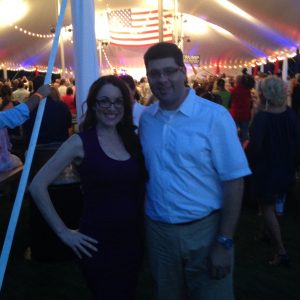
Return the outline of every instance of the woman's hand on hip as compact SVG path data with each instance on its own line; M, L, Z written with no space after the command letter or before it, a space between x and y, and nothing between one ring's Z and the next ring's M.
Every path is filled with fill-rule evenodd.
M73 250L80 259L82 258L82 254L84 254L89 257L92 257L91 251L93 251L98 252L98 248L94 245L99 243L98 242L98 241L86 235L81 233L77 230L75 230L67 229L59 235L60 239Z

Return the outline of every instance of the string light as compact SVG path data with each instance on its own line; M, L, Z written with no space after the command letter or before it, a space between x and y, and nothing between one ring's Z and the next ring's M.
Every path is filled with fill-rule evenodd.
M277 60L276 57L273 56L269 56L268 59L269 62L273 63Z
M1 69L5 69L8 71L13 71L18 72L20 71L33 72L37 71L41 73L46 73L48 67L44 65L30 66L24 66L8 62L4 62L6 63L1 63L0 68ZM62 72L62 70L58 68L54 67L52 73L57 74L63 73Z
M216 67L218 66L221 69L236 69L244 67L249 68L247 67L251 67L253 68L257 66L266 65L268 60L271 63L275 63L277 59L278 60L281 61L287 59L292 58L296 56L296 50L294 49L284 49L284 51L282 50L278 50L274 52L271 56L261 58L253 59L250 61L244 61L244 62L240 60L238 65L233 63L232 61L220 63L219 65L215 63L213 65L211 64L204 64L200 66L204 69L206 69Z
M47 34L35 33L21 27L17 25L10 24L11 27L20 32L26 35L40 38L53 38L54 36L54 34Z

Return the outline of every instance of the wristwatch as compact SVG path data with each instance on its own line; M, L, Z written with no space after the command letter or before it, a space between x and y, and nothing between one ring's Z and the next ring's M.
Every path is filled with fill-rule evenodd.
M232 238L227 237L222 235L218 235L217 238L217 242L221 245L226 249L228 250L232 249L234 243Z

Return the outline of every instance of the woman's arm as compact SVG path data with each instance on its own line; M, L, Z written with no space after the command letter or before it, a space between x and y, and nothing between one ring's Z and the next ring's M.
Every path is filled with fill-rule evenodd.
M97 241L77 231L67 228L63 221L57 213L51 201L48 191L48 187L52 182L64 169L68 165L73 161L83 159L84 155L82 141L78 135L73 135L62 145L54 155L41 169L34 178L29 188L29 190L39 210L49 225L63 242L73 249L77 256L81 259L81 252L90 257L92 256L89 250L97 251L97 249L94 245Z

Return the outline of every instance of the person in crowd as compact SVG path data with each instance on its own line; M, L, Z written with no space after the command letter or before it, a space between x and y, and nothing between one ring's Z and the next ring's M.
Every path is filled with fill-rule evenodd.
M73 117L74 116L76 115L76 110L75 99L73 89L71 86L68 86L66 91L66 95L61 97L63 102L67 105Z
M151 96L152 95L147 78L146 77L142 77L140 80L138 88L141 96L141 102L142 104L147 103L147 102Z
M33 180L30 189L31 194L45 219L64 243L72 248L79 258L83 273L96 300L116 299L133 300L137 281L137 277L142 255L142 235L144 187L146 174L142 152L138 137L135 133L132 118L132 106L128 89L123 81L114 75L100 77L90 88L86 102L87 108L84 120L80 127L80 133L72 135L40 171ZM68 229L52 207L47 188L62 170L72 162L76 165L81 179L84 201L85 202L81 220L79 230L72 230Z
M294 86L292 90L291 99L291 105L292 107L300 118L300 73L299 73L295 75L295 82Z
M196 95L203 98L211 101L218 104L222 104L222 98L217 94L212 92L213 86L213 82L202 85L199 85L195 90Z
M14 104L12 100L12 90L10 86L6 84L4 84L1 89L1 95L2 95L0 99L0 110L3 111L10 109L14 107Z
M138 101L140 98L140 96L137 90L136 85L131 75L125 74L127 75L120 75L119 78L123 80L128 88L129 88L130 95L133 107L132 109L133 111L133 122L136 127L140 126L139 125L139 122L141 115L143 112L145 108L146 107L138 102Z
M236 81L233 76L230 76L228 80L228 89L231 94L232 92L232 91L236 85Z
M0 172L7 171L22 165L22 162L20 158L12 153L11 154L12 146L9 135L9 133L7 128L4 128L0 129ZM12 100L12 91L11 87L6 84L2 86L1 91L1 96L0 111L6 111L12 109L14 106ZM11 130L18 130L17 126L16 128L12 129L8 129Z
M71 78L73 77L69 78L69 82L70 82L69 86L72 87L74 96L76 93L76 91L75 78Z
M60 79L60 81L58 89L60 96L65 96L66 94L67 84L67 80L65 78L61 78L63 79Z
M50 93L47 99L41 125L37 142L37 144L42 144L55 143L63 142L68 139L69 135L69 129L72 124L72 117L70 112L66 104L60 100L60 96L58 92L57 88L52 86L50 89ZM25 139L25 144L28 145L30 140L37 112L37 108L30 113L30 119L24 123L23 127ZM42 83L45 77L41 76L36 76L33 81L35 91Z
M18 88L19 80L17 79L15 79L11 81L11 84L12 92L16 91Z
M240 137L241 143L244 143L248 138L249 122L250 124L252 104L251 99L251 90L254 86L254 79L249 74L243 73L245 74L237 76L236 81L236 85L231 91L231 99L230 112L236 124Z
M7 128L14 128L22 124L23 121L28 118L29 113L29 109L31 109L38 104L40 99L44 98L48 94L49 90L49 86L42 86L38 91L38 93L32 96L25 104L21 104L13 108L8 109L3 111L0 108L0 172L10 170L23 164L19 157L11 153L11 147L12 147L7 130ZM7 86L7 88L11 88Z
M218 94L221 98L222 99L221 104L227 109L229 109L231 100L231 93L229 91L225 89L225 80L221 78L217 80L217 86Z
M22 165L22 163L21 159L17 156L11 153L12 144L11 144L9 136L6 128L2 128L1 130L0 128L0 172L7 171Z
M54 100L59 101L63 100L62 99L60 95L59 91L57 87L52 85L50 88L50 93L49 97ZM37 81L38 80L34 81L37 82ZM35 85L37 84L36 82ZM38 85L40 84L39 82Z
M20 80L18 84L18 89L16 90L12 93L12 100L15 102L21 103L25 101L29 96L30 94L29 92L25 87L24 81Z
M38 106L39 102L50 94L50 87L47 83L46 85L43 85L37 89L36 93L32 94L27 101L23 103L18 105L13 108L6 111L0 111L0 129L3 128L13 128L19 126L25 122L30 116L30 112L32 111Z
M246 150L251 168L253 173L252 180L252 191L262 210L265 226L270 236L275 248L275 252L269 264L281 264L288 265L289 261L288 255L283 243L279 224L275 212L275 205L276 199L284 197L295 181L295 168L300 159L300 124L294 111L286 105L287 94L285 83L276 76L271 76L261 81L259 95L262 101L267 104L264 111L259 111L254 118L250 128L250 141Z
M235 125L228 111L222 106L198 97L193 90L186 86L186 68L184 64L182 51L174 44L162 42L150 47L144 56L148 79L151 89L158 101L143 112L140 122L139 133L149 177L147 185L146 212L147 245L151 270L154 280L155 300L210 299L233 299L232 273L233 261L233 236L240 211L243 188L243 177L250 173L245 155L238 139Z

